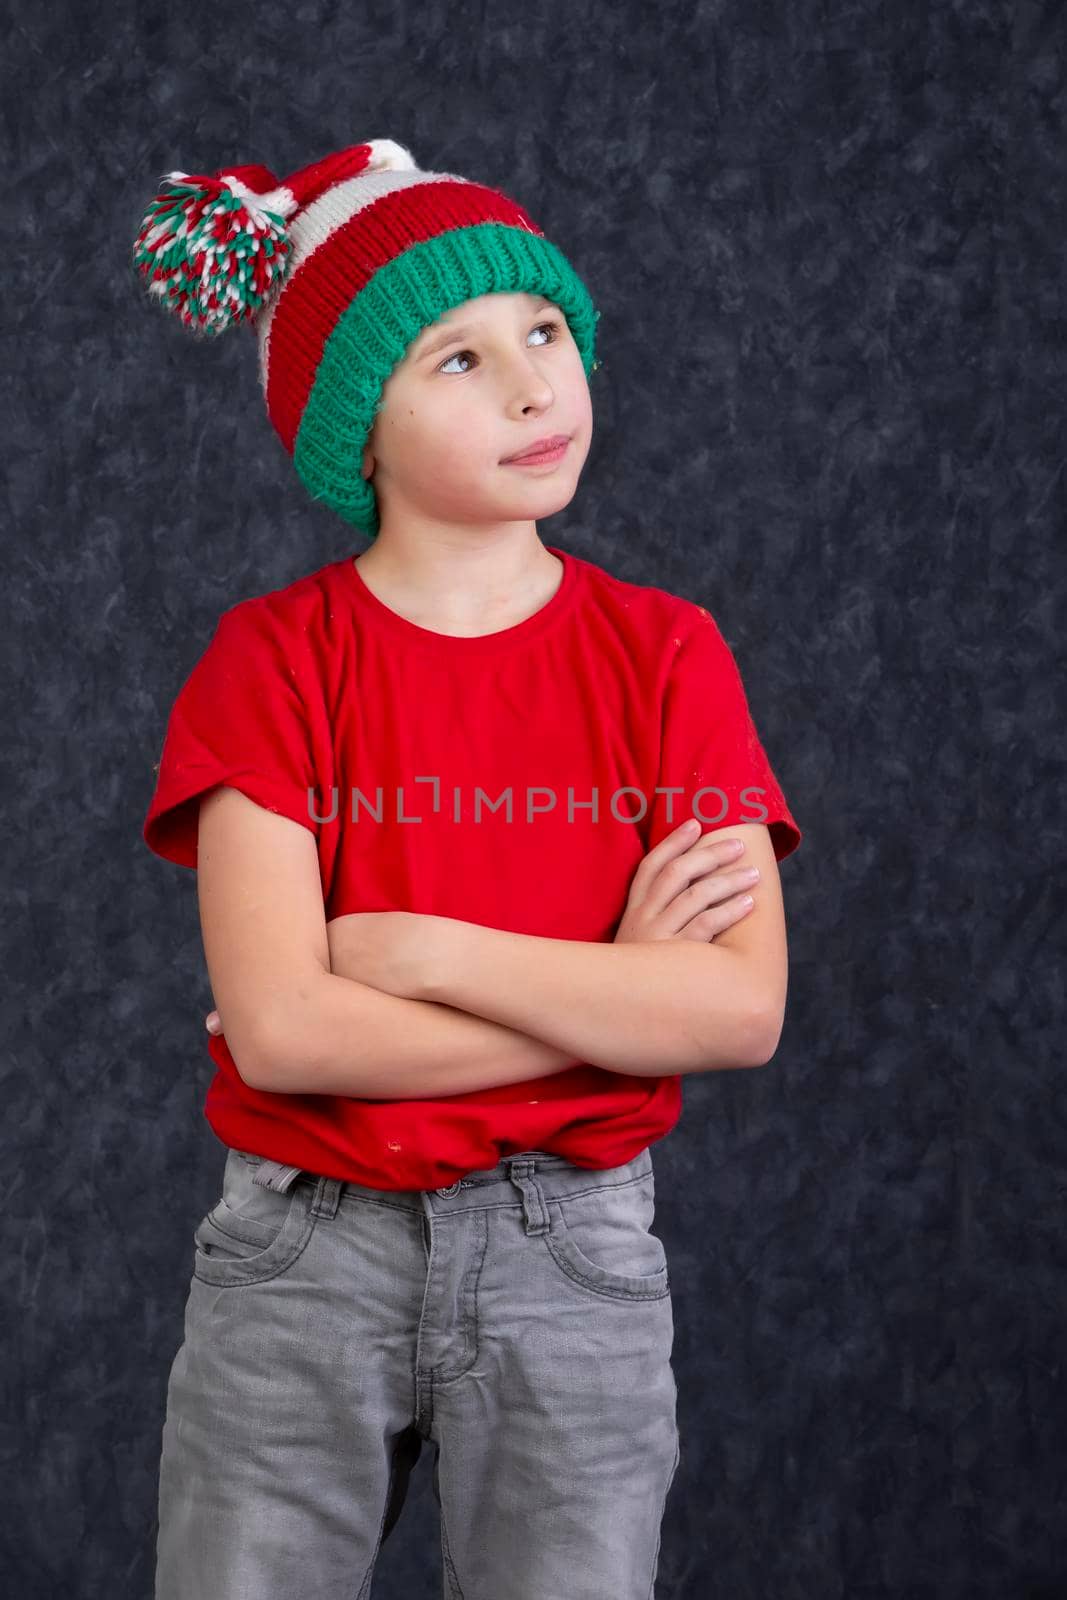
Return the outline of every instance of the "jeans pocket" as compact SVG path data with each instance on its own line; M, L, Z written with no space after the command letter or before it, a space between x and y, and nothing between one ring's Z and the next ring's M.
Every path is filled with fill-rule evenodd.
M194 1230L194 1277L215 1287L241 1286L274 1278L292 1266L308 1243L318 1220L312 1209L314 1187L299 1180L283 1193L252 1183L256 1165L239 1151L231 1151L227 1158L222 1195Z
M543 1237L557 1266L569 1280L601 1295L626 1300L655 1300L669 1296L670 1288L665 1246L652 1229L655 1208L652 1175L648 1174L618 1186L607 1185L570 1197L548 1199L549 1231Z

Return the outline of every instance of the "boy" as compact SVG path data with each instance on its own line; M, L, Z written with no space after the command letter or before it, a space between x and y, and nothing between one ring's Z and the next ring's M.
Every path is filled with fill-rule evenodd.
M538 538L537 522L570 503L589 448L596 311L571 266L513 200L453 174L427 173L393 142L370 140L279 181L262 167L175 181L144 220L135 257L160 300L196 330L255 322L267 409L306 487L374 541L365 552L228 609L173 706L144 838L164 858L196 869L205 952L214 999L207 1120L228 1150L220 1200L198 1224L184 1338L170 1373L160 1475L156 1600L365 1596L423 1440L433 1441L446 1595L472 1600L648 1600L655 1579L663 1508L679 1459L670 1284L655 1217L651 1145L677 1122L685 1073L766 1063L778 1044L786 993L786 936L777 864L801 839L756 733L734 659L708 611L659 589L628 583Z

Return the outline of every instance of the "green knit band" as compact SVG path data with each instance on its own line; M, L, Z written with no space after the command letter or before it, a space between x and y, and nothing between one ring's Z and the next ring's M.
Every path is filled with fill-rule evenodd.
M295 441L293 460L298 475L314 499L322 501L373 540L379 530L378 506L372 484L361 476L362 456L388 377L423 330L457 305L490 292L539 292L561 307L580 352L587 379L595 368L596 311L585 286L561 251L546 238L513 225L485 223L447 231L411 246L378 270L343 313L326 342Z

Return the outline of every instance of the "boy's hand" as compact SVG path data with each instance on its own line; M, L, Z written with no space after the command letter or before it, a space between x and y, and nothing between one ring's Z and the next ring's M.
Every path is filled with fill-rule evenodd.
M706 842L683 823L646 854L633 875L626 908L613 942L644 942L673 939L707 942L742 919L753 907L743 901L746 892L754 889L756 881L746 877L748 869L739 864L744 849L744 841L719 838Z

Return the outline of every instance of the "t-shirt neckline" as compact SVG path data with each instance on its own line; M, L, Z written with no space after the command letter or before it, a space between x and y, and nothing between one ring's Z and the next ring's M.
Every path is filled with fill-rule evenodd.
M455 655L481 655L508 650L541 634L558 620L571 604L576 590L577 568L576 558L558 547L546 545L546 549L562 561L563 571L558 588L545 604L530 616L513 625L487 634L472 636L454 636L426 628L402 616L387 605L369 588L355 564L355 556L345 558L341 563L348 577L351 590L358 603L371 612L378 623L408 643Z

